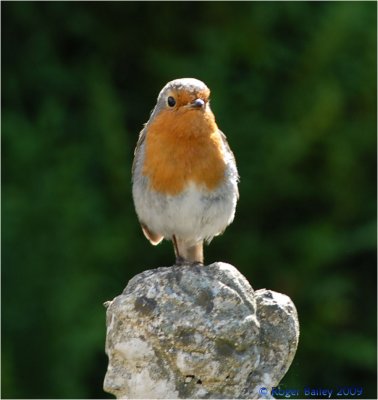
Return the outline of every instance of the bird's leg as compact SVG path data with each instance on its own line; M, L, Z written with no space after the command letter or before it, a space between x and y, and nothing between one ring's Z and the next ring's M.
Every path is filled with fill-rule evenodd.
M174 248L176 259L176 265L180 265L185 263L185 259L180 255L179 250L178 243L177 239L175 235L173 235L172 238L172 240Z
M181 240L174 235L173 235L172 239L175 250L176 258L176 264L203 264L204 260L203 253L203 243L202 241L198 243L193 245L189 245L188 243L183 240Z
M186 248L186 258L190 263L203 265L204 263L203 248L203 241L192 246Z

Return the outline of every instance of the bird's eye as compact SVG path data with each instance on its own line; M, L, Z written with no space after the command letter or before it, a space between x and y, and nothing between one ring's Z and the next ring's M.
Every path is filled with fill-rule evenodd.
M175 99L171 96L169 96L167 100L167 102L169 106L170 107L174 107L176 103Z

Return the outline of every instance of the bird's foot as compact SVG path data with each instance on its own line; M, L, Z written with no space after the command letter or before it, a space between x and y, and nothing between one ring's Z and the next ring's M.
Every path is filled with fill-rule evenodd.
M204 263L201 261L189 261L188 263L193 266L197 266L202 267L204 266Z
M200 261L191 261L187 260L184 258L180 256L176 258L175 266L176 265L181 266L185 265L192 266L204 266L204 263Z
M176 257L175 265L179 265L180 266L188 264L189 262L182 257L181 256L177 256L179 257Z

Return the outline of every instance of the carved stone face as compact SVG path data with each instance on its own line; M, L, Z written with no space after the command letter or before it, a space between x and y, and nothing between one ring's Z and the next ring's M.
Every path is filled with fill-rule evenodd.
M118 398L163 398L167 396L174 398L178 398L178 393L173 386L171 388L169 380L161 379L155 374L156 368L160 367L156 363L156 356L154 350L147 342L137 338L130 338L125 341L120 341L111 349L107 348L107 352L109 359L109 364L104 383L104 390L114 395Z
M217 263L207 267L189 266L162 268L144 272L131 280L124 292L110 303L107 312L107 328L106 351L109 361L103 389L119 398L197 398L214 397L223 398L248 397L256 384L278 383L286 370L285 365L290 363L296 347L295 336L297 332L293 328L287 336L288 322L282 323L281 314L274 309L275 317L271 318L268 307L262 310L272 326L268 344L264 343L261 333L263 328L257 318L256 301L253 290L236 269L225 264ZM287 349L288 337L292 349Z

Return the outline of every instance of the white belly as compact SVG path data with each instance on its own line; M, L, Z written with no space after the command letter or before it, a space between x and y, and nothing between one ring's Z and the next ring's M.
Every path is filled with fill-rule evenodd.
M168 239L175 235L181 239L189 242L196 243L203 240L210 240L215 236L219 234L233 221L237 199L236 182L226 182L217 190L211 193L206 189L198 188L195 184L191 184L184 192L176 196L169 196L160 194L151 190L144 185L134 185L133 190L134 201L137 213L141 222L147 225L150 230L163 236Z

